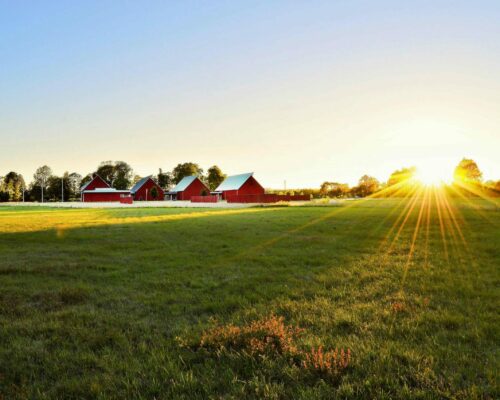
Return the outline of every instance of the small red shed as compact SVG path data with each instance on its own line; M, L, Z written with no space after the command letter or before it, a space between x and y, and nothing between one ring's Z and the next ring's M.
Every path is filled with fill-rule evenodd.
M253 176L253 173L247 173L243 174L235 175L227 177L216 189L215 192L221 195L224 200L227 196L250 195L261 195L265 193L265 190L260 184Z
M153 201L164 200L165 195L163 189L153 180L151 176L143 178L136 183L130 191L132 196L135 201Z
M198 177L194 176L185 176L170 192L169 190L168 194L172 200L183 200L187 201L191 200L191 196L206 196L210 194L210 190Z

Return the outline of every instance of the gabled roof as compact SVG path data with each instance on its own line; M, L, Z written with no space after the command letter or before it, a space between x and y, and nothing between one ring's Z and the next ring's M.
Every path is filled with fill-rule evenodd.
M230 176L225 179L215 190L217 192L222 191L235 190L239 190L248 179L253 176L253 172L249 173L248 173Z
M93 182L97 179L98 179L105 183L109 188L111 186L102 178L98 175L96 174L91 180L82 186L81 186L80 190L83 191Z
M170 191L175 193L184 191L189 185L197 179L197 176L186 176Z
M130 190L131 193L135 193L136 192L150 179L152 179L152 175L145 177L138 181Z

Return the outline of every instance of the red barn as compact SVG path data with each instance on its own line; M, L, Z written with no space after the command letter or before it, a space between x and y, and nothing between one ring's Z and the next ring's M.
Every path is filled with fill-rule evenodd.
M119 202L121 198L130 196L130 191L126 190L118 190L111 188L109 184L102 178L100 176L96 175L91 181L81 187L81 200L84 202Z
M185 176L170 192L169 190L168 194L172 200L183 200L190 201L192 196L205 196L210 194L210 190L198 177L194 176Z
M151 176L143 178L136 183L130 191L132 196L135 201L151 201L164 200L165 195L163 189L153 180Z
M253 173L244 173L246 174L235 175L227 177L217 188L214 192L221 195L224 200L227 196L248 195L261 195L265 193L265 190L253 176Z

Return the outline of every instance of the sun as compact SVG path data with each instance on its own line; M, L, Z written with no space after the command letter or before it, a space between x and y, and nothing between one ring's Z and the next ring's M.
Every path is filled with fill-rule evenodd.
M425 185L430 186L438 186L443 185L450 181L451 178L448 169L437 163L428 162L416 168L415 176L414 178L419 182Z

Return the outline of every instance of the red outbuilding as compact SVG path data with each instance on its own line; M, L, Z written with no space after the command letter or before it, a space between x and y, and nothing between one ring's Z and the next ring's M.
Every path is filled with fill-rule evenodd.
M173 200L182 200L189 201L194 196L206 196L210 194L210 190L198 177L194 176L186 176L170 191L168 192L168 196Z
M221 195L222 199L227 199L228 196L259 195L263 195L266 191L253 176L253 173L244 173L246 174L235 175L227 177L217 188L214 193Z
M136 183L130 191L132 196L135 201L151 201L164 200L165 195L163 189L153 180L151 176L143 178Z
M120 202L121 199L128 197L130 197L130 190L118 190L111 188L109 184L102 178L100 176L96 175L91 181L81 187L81 198L82 202Z

